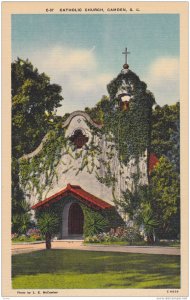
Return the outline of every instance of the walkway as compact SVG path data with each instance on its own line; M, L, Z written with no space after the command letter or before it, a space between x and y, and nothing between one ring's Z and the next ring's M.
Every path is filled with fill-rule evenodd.
M53 241L52 244L52 249L72 249L76 250L93 251L103 251L133 253L153 254L170 255L180 255L180 248L176 247L172 247L150 246L131 246L109 245L95 245L91 244L85 245L82 244L82 241ZM13 244L12 247L12 254L28 253L31 252L45 249L45 243L39 243L35 244Z

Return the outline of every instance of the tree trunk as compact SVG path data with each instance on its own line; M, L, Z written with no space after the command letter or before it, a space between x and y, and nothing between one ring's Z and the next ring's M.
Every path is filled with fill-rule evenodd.
M153 245L154 243L154 235L151 233L147 235L147 242L149 245Z
M46 244L46 248L47 250L51 249L51 235L48 231L45 235Z

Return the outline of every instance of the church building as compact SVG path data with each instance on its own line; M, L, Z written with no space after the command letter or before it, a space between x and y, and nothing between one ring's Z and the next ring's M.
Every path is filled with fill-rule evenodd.
M46 148L52 146L48 144L49 133L46 134L41 143L36 150L29 154L25 155L21 158L21 186L25 193L25 197L30 204L33 212L37 213L47 210L53 210L59 215L60 221L60 228L57 234L57 239L63 239L72 236L84 235L85 221L86 216L90 218L85 211L92 212L108 218L111 222L110 227L118 226L117 220L121 219L125 224L128 220L128 216L118 204L126 190L133 192L136 184L141 185L147 185L150 168L153 168L157 159L148 152L148 143L139 154L135 156L131 155L126 163L120 159L120 153L115 141L113 133L104 130L104 124L97 124L85 111L75 111L69 115L67 119L62 123L62 127L63 137L60 133L55 139L55 147L51 150L58 153L56 163L52 161L53 165L49 164L50 168L44 166L49 159ZM122 114L122 119L124 114L131 110L132 112L136 104L135 100L137 87L144 88L143 97L148 97L145 84L141 82L133 72L129 70L129 66L125 64L120 74L108 86L108 91L110 95L110 100L113 104L113 112L119 110ZM22 168L27 165L30 170L28 174L28 180L24 181ZM31 165L38 166L39 172L31 169ZM38 160L42 153L46 153L43 160ZM137 136L137 141L142 138ZM126 135L126 146L128 144Z

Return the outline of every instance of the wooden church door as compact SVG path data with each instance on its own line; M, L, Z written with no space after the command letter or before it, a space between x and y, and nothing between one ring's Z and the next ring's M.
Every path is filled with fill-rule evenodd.
M71 234L83 234L83 230L84 218L83 212L79 204L75 203L72 203L69 210L68 227L68 233Z

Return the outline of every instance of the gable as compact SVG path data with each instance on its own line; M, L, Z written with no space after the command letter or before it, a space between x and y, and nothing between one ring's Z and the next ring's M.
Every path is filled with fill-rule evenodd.
M29 172L33 172L26 175L24 179L25 180L23 188L30 204L35 204L43 199L47 199L59 193L68 182L73 186L80 186L86 191L98 198L103 199L108 203L112 205L116 201L121 198L126 189L132 191L134 187L134 176L139 168L140 172L139 180L139 184L146 185L148 181L147 174L147 151L138 159L138 169L134 157L125 165L119 161L118 152L113 141L100 131L103 126L94 123L88 115L84 112L79 111L71 114L62 125L63 130L60 130L59 134L53 139L53 143L58 144L57 148L52 144L44 143L46 135L38 148L33 152L23 157L29 167L31 162L35 166L35 172L28 167ZM48 154L46 149L50 149L52 152ZM30 180L32 174L34 180ZM43 148L45 151L40 152ZM40 155L42 152L42 160ZM23 174L27 173L24 170ZM54 161L54 157L57 159Z
M69 195L73 195L75 197L88 205L93 207L96 209L107 209L112 207L113 206L103 200L91 194L79 186L67 184L66 188L51 196L42 201L38 202L36 205L32 206L32 209L38 209L38 208L46 206L58 201Z
M62 125L62 128L66 128L66 132L65 135L66 137L70 137L74 134L75 130L79 129L82 130L83 134L88 137L92 136L90 134L90 129L86 122L88 122L94 127L100 129L102 128L102 125L97 124L92 120L88 114L82 111L76 111L72 113L71 113L67 119L66 120ZM42 150L43 146L47 140L48 138L48 133L47 133L42 140L39 146L32 152L28 154L23 155L20 159L20 160L24 159L28 159L33 157L35 156Z

